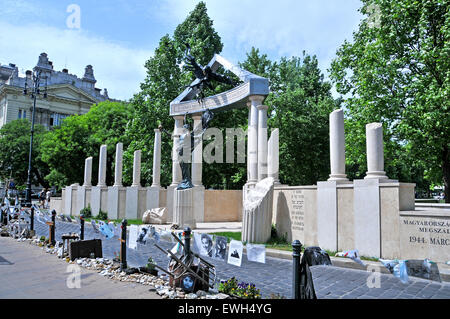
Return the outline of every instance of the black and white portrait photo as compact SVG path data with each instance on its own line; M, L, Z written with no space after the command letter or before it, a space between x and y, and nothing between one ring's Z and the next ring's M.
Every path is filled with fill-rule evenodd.
M227 238L226 237L218 236L215 239L215 243L213 257L217 259L224 260L226 259L227 242Z
M213 243L212 236L204 233L194 233L194 238L197 250L198 250L199 254L205 256L212 257L213 251Z

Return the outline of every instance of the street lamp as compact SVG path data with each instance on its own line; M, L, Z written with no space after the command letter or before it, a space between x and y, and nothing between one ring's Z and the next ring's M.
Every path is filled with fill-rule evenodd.
M29 87L31 92L30 96L33 100L32 118L31 129L30 144L29 153L28 172L26 194L26 199L25 206L30 207L32 203L31 196L31 180L32 160L33 142L34 128L35 116L36 100L38 95L40 95L40 83L41 79L45 79L45 86L43 96L43 98L47 98L47 77L42 75L40 70L33 72L29 70L26 73L25 84L23 92L24 95L28 95L28 82L31 81L31 86Z

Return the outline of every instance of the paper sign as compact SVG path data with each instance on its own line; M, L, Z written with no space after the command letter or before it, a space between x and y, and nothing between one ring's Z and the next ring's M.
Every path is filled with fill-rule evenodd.
M136 249L137 247L137 243L139 228L137 225L130 225L129 237L128 242L128 247L131 249Z
M249 242L246 246L247 252L247 257L248 261L258 262L261 263L265 263L266 251L266 249L264 245L260 244L249 244Z
M231 240L229 248L228 257L228 263L239 267L241 266L242 261L243 245L241 241Z

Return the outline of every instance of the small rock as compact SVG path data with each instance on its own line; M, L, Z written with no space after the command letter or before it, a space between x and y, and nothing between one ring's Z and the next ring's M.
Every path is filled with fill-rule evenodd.
M190 294L185 295L185 299L196 299L198 298L197 294L193 293L188 293Z
M202 290L198 290L196 294L199 298L200 297L206 296L206 292Z

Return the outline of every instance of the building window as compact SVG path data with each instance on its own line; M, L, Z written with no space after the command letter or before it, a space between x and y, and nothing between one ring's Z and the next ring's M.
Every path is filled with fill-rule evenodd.
M18 119L26 119L26 110L19 109L18 114Z

